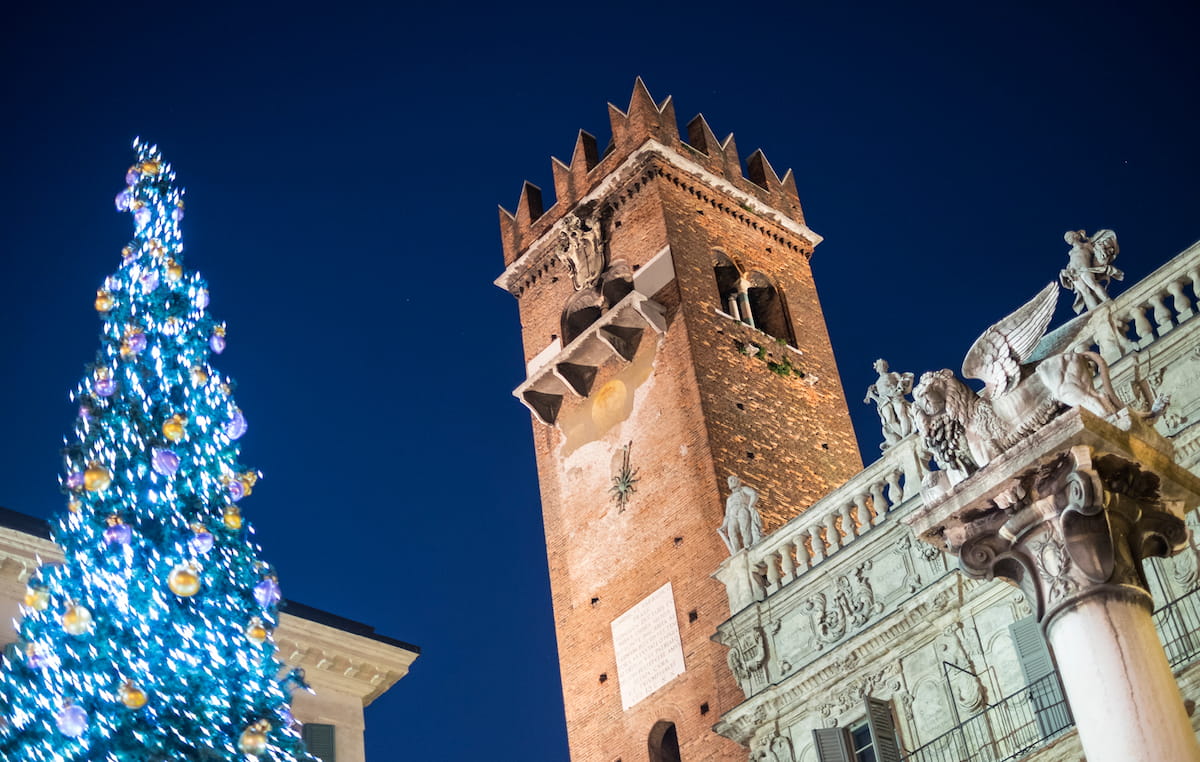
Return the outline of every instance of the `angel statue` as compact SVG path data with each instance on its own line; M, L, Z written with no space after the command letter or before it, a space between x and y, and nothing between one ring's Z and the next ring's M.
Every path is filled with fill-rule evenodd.
M1069 407L1081 407L1102 418L1115 413L1121 407L1112 387L1107 364L1098 353L1069 348L1086 324L1045 336L1057 302L1058 284L1050 283L1033 299L983 333L974 343L962 365L962 376L984 381L984 390L979 395L947 369L923 374L914 391L911 411L914 427L951 484L961 481Z
M880 446L881 451L885 451L912 432L912 421L909 414L909 402L904 396L911 392L914 378L912 373L901 373L890 372L888 364L885 360L879 359L874 363L874 368L878 374L877 380L867 388L865 403L875 402L881 422L884 441Z
M1100 304L1110 299L1105 290L1110 280L1123 280L1123 272L1111 264L1119 253L1117 238L1113 231L1106 229L1097 231L1090 239L1084 230L1068 231L1064 234L1064 239L1071 247L1068 254L1068 265L1059 273L1062 286L1072 289L1075 293L1073 308L1077 314L1095 308Z

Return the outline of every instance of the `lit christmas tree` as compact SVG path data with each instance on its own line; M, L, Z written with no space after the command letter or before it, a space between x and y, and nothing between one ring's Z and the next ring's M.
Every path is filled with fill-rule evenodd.
M130 169L116 207L133 215L136 237L122 252L122 263L97 294L94 306L104 320L100 351L72 398L80 406L74 433L65 450L66 511L53 523L53 537L64 551L66 563L42 566L29 581L17 642L8 649L0 679L0 758L8 762L31 760L155 761L159 760L310 760L289 711L290 690L304 683L298 672L286 673L271 636L278 620L279 586L238 506L254 487L258 474L240 463L238 443L247 425L232 396L232 383L210 367L209 357L225 349L225 327L208 316L208 292L200 275L183 271L179 222L183 215L183 196L156 147L134 142L139 161Z

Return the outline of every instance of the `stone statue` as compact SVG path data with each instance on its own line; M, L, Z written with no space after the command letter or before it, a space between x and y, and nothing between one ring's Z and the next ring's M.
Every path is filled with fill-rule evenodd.
M1060 282L1064 287L1072 289L1075 293L1073 308L1076 313L1094 309L1100 304L1109 300L1106 289L1110 280L1122 280L1124 273L1111 264L1119 252L1117 239L1113 230L1098 230L1090 239L1083 230L1069 231L1064 234L1064 239L1071 247L1068 253L1068 264L1060 273Z
M586 209L578 212L564 218L562 231L559 237L559 250L563 253L575 290L579 291L597 285L605 269L606 263L605 249L600 224Z
M951 484L959 482L1059 414L1065 407L1081 407L1102 418L1116 412L1120 405L1111 384L1107 364L1099 354L1090 351L1054 350L1042 357L1038 350L1057 303L1058 285L1052 282L1027 304L987 330L976 340L962 365L962 376L982 380L986 387L978 395L946 369L923 374L912 395L911 418L924 443ZM1098 374L1101 388L1095 387Z
M757 509L758 494L754 489L743 484L737 475L729 475L728 484L731 491L726 501L726 514L718 533L727 546L731 555L757 544L762 538L762 521Z
M868 387L864 403L875 402L881 422L884 441L880 446L881 451L885 451L913 431L912 422L909 412L909 402L904 396L911 392L914 378L914 374L889 372L888 363L882 358L874 363L874 368L878 374L877 380Z

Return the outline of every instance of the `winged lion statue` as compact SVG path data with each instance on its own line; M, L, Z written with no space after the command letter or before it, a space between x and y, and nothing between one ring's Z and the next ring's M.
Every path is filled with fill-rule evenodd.
M978 394L947 369L923 373L912 394L914 401L909 411L915 428L939 467L953 484L961 481L1069 407L1082 407L1097 415L1109 416L1121 407L1114 392L1105 360L1096 352L1061 347L1062 342L1045 334L1058 300L1059 285L1051 282L1035 297L986 331L975 341L962 364L962 376L983 381L983 391Z

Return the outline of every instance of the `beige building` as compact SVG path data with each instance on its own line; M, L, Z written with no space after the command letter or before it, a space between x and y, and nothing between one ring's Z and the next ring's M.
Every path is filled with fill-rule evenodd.
M375 633L372 627L290 601L283 603L279 627L274 636L282 659L290 665L303 668L315 694L298 693L294 695L293 713L304 726L304 736L311 752L326 762L364 762L364 708L403 677L419 654L418 647ZM13 620L19 617L19 603L25 595L25 582L42 561L61 561L61 550L49 540L48 526L40 519L0 508L0 647L17 640Z

